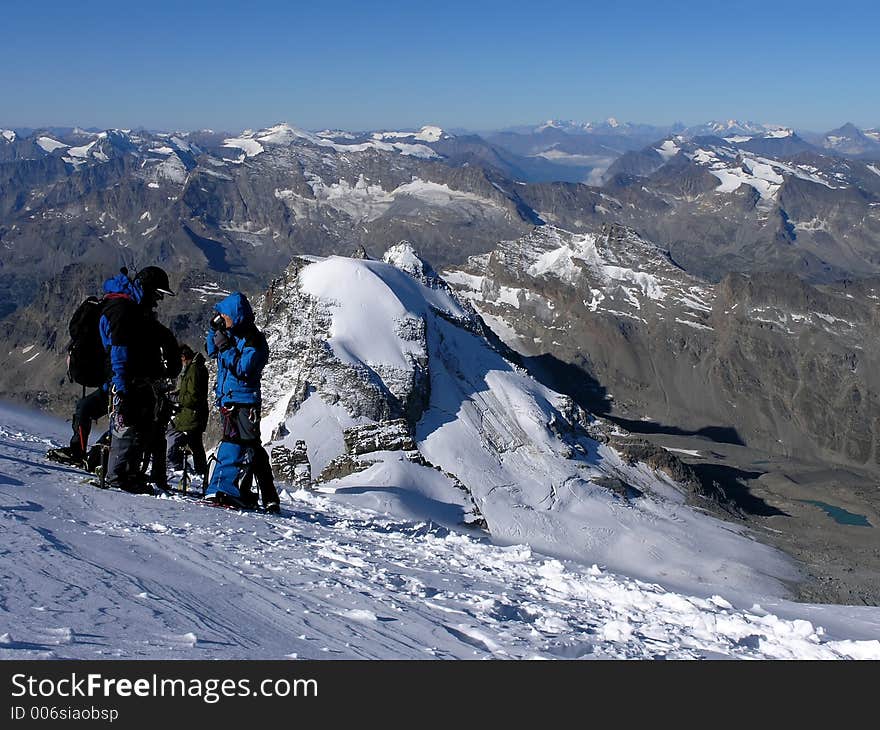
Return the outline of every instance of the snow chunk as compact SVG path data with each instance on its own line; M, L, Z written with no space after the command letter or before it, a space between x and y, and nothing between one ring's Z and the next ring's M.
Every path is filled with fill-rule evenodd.
M45 152L50 153L57 149L69 147L68 145L46 136L41 136L36 140L36 144L42 148ZM73 148L69 153L74 154ZM73 155L77 157L81 155Z
M241 149L244 153L246 157L254 157L265 151L263 147L257 140L250 138L229 138L224 140L223 146L229 148L234 148Z
M475 213L488 207L499 208L498 204L494 201L472 193L451 189L447 185L425 181L415 177L411 182L403 184L391 191L386 191L379 185L368 182L362 172L354 185L343 179L331 184L325 183L320 177L312 176L308 181L316 199L312 200L291 190L275 190L275 197L282 200L297 213L315 204L326 204L359 221L370 221L378 219L387 212L399 197L406 196L415 198L428 205L439 207L458 206L469 212L476 207Z
M417 135L415 135L415 139L428 142L437 142L444 136L444 132L442 128L435 126L423 126Z
M419 158L426 159L436 158L439 157L432 149L424 145L418 144L410 144L399 142L393 143L393 148L402 154Z
M426 264L417 254L411 244L407 240L389 248L383 255L383 261L390 264L403 271L420 280L424 275L430 271Z
M306 442L309 462L314 475L320 474L333 458L344 451L344 429L369 423L365 417L352 417L341 404L327 404L318 393L313 393L301 404L294 414L286 416L287 405L294 393L287 393L261 421L261 430L264 441L270 440L272 434L283 420L288 435L283 442L288 448L292 448L298 439Z
M707 330L711 331L713 328L709 326L703 324L688 320L684 320L676 317L675 321L680 324L683 324L691 327L695 329L703 330Z
M362 622L374 622L378 621L378 617L374 612L364 609L350 609L342 612L339 615L352 620Z
M674 140L670 139L663 142L659 148L655 148L655 151L662 156L664 162L666 162L676 155L681 149L676 145Z
M345 178L329 185L316 175L308 181L318 202L325 203L357 220L372 221L382 216L394 202L394 193L386 192L379 184L369 184L362 173L353 186ZM289 202L294 209L300 204L308 204L308 200L290 190L276 190L275 194L278 198Z
M701 457L701 453L697 450L685 449L669 447L662 447L667 451L676 453L680 453L686 455L694 457Z
M423 127L417 132L376 132L372 135L374 139L381 140L407 138L412 138L416 140L427 142L437 142L444 137L447 136L442 128L435 126L428 125Z
M410 183L403 184L393 191L392 196L405 195L412 196L432 205L441 206L449 205L457 200L470 201L482 201L494 206L494 203L472 193L452 189L447 185L422 180L415 177Z
M97 142L97 139L85 145L68 149L68 155L75 158L84 159L88 157L90 152Z

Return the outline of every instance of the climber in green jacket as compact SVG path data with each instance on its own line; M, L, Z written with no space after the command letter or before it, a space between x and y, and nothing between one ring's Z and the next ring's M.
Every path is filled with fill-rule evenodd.
M195 353L187 344L180 344L180 352L183 368L180 378L177 402L179 410L171 422L168 434L169 447L167 456L169 465L172 469L181 470L185 456L184 449L188 445L192 453L194 471L206 479L207 463L203 442L203 436L208 420L208 393L209 379L205 359L201 353Z

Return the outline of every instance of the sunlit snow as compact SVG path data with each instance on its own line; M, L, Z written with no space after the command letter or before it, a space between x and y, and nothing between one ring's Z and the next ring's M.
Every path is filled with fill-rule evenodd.
M36 139L36 144L42 148L45 152L50 153L54 150L69 147L65 144L46 136L42 136ZM73 154L74 150L70 150L69 153ZM79 154L74 156L80 156Z

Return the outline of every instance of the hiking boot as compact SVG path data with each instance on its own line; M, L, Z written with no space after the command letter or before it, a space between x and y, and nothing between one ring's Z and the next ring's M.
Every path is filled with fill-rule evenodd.
M151 484L144 479L130 479L109 485L127 492L135 494L153 494L153 488Z
M249 491L243 490L240 493L241 495L239 500L242 505L243 506L248 509L255 509L258 505L258 500L256 495Z
M236 509L248 509L249 507L242 500L225 492L219 491L211 495L206 496L205 501L213 503L220 506Z
M85 456L79 449L75 450L70 447L51 448L46 454L46 457L51 460L60 463L81 468L85 468Z
M267 503L264 507L264 512L271 514L279 514L281 510L279 502L274 501Z

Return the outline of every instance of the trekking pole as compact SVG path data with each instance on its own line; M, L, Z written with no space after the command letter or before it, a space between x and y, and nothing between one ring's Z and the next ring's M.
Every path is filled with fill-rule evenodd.
M101 444L101 451L102 455L100 468L99 483L100 488L106 488L106 473L109 468L109 455L112 443L115 424L115 407L112 386L108 392L108 438L106 444ZM106 461L103 459L106 454Z
M183 472L181 480L181 491L187 496L189 479L188 474L188 457L192 452L188 444L186 444L183 449Z
M216 454L211 454L206 463L207 464L202 486L202 498L204 498L206 493L207 487L210 481L211 469L211 462L217 462Z
M101 455L101 463L98 467L100 471L99 478L99 487L103 489L106 488L106 475L107 467L109 464L109 458L110 444L108 439L108 443L100 445ZM112 439L112 435L111 433L110 439Z

